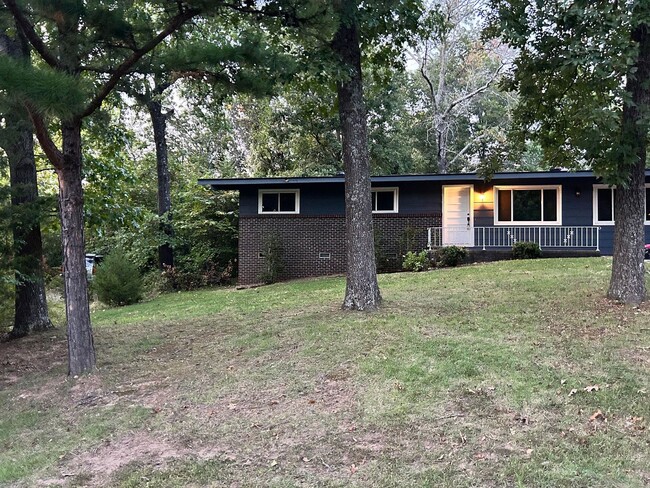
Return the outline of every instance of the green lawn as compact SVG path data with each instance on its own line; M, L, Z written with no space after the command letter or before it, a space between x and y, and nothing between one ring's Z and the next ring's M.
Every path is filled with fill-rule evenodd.
M504 262L412 274L392 274L379 277L385 303L380 312L369 315L339 311L344 289L344 278L314 279L245 290L221 289L165 295L145 304L93 312L99 371L93 376L66 380L64 330L0 346L0 486L168 486L299 487L307 486L430 487L631 487L650 486L650 305L638 309L611 304L604 297L612 262L606 258Z

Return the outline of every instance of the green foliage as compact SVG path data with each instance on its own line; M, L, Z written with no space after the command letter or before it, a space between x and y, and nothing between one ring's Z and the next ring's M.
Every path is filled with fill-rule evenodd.
M143 290L143 284L142 277L137 266L130 261L125 253L119 250L114 250L98 267L93 282L93 288L101 301L107 304L115 306L129 305L137 302L141 299Z
M230 267L232 274L232 264L237 256L237 236L238 228L237 207L238 201L234 193L217 193L191 182L186 188L180 189L171 197L174 203L172 219L174 227L174 237L172 243L175 253L175 266L186 272L209 272L214 269L223 271ZM218 284L213 280L207 284Z
M276 282L279 278L284 269L284 265L282 261L282 242L279 236L274 234L270 234L264 238L263 247L264 270L260 276L260 280L264 283L268 284Z
M134 133L120 119L118 109L120 105L114 96L111 100L114 109L97 112L87 119L82 132L82 136L85 142L83 173L85 185L84 192L84 217L85 223L91 234L108 231L112 228L120 228L138 221L142 214L144 202L139 197L146 178L138 178L138 162L134 161L128 152L137 149ZM132 198L122 198L130 193Z
M468 252L466 248L461 247L457 246L447 246L440 248L437 252L437 262L439 266L446 267L455 267L462 263L466 260L468 256Z
M513 259L536 259L541 257L542 253L540 246L536 242L518 241L513 245L512 250L512 255Z
M0 329L12 325L14 317L14 290L16 284L31 279L40 263L31 256L16 257L16 251L22 248L25 243L19 239L15 240L13 236L13 229L17 230L19 235L24 235L35 225L41 222L50 222L54 204L53 199L48 197L41 198L32 203L24 203L18 206L11 205L11 197L18 197L25 188L18 186L11 187L0 183Z
M5 91L19 101L29 101L42 112L63 117L67 117L81 110L85 92L81 87L78 79L64 73L54 71L48 68L39 67L2 55L0 59L0 92Z
M547 165L577 168L591 167L610 184L625 184L631 167L637 159L634 140L623 134L621 124L624 105L632 98L626 90L626 81L634 71L639 45L632 38L632 33L637 26L650 23L650 6L645 1L613 2L536 2L529 0L491 0L492 18L488 34L500 37L518 52L513 71L505 84L506 88L517 91L520 95L519 103L514 112L516 127L513 135L522 141L534 140L542 147Z
M427 251L424 250L419 253L416 253L411 251L407 252L405 256L402 264L402 268L406 271L415 271L415 272L428 270L430 268L431 262Z

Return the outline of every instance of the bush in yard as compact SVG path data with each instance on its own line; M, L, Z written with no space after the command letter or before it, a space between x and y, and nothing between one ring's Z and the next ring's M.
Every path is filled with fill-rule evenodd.
M537 243L533 242L523 241L519 241L514 244L512 250L512 259L533 259L540 258L542 254L541 248Z
M419 253L408 251L404 257L404 260L402 264L402 268L406 271L415 271L415 272L428 270L430 267L430 260L427 251L423 251Z
M97 294L99 300L107 304L120 306L135 303L141 299L143 286L143 281L138 267L127 259L122 251L115 251L104 259L103 263L97 267L97 271L94 278L93 287Z
M281 239L277 234L267 235L263 243L264 269L260 276L260 280L266 284L276 283L284 269L284 265L282 261L282 243Z
M448 246L440 249L437 254L437 259L439 266L446 267L453 267L457 266L465 261L468 257L468 253L466 249L462 247L454 246Z

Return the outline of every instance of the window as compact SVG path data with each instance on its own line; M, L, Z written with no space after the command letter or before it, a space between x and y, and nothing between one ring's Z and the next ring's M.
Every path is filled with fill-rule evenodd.
M593 204L593 223L600 225L613 225L615 220L614 201L616 192L615 188L604 185L594 185L593 194L594 203Z
M495 187L495 188L496 193L495 224L520 224L537 225L542 224L561 225L561 186L515 187Z
M593 225L614 225L616 217L615 198L617 188L599 184L600 185L593 185ZM650 185L646 184L645 193L645 220L646 224L650 224Z
M372 194L372 209L373 213L398 213L398 188L377 188L371 190Z
M258 198L258 213L295 214L299 213L300 201L300 194L299 190L260 190Z

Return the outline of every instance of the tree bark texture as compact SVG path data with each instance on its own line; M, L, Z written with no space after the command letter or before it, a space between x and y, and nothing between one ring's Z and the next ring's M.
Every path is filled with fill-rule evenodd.
M162 103L158 100L154 99L147 102L147 107L149 111L152 123L156 150L158 195L158 214L161 218L161 231L165 239L165 243L161 244L158 249L159 257L159 266L162 270L166 265L170 267L174 265L173 256L173 249L171 243L173 236L173 228L171 224L171 203L170 176L168 162L168 155L166 135L166 119L167 115L162 113Z
M21 337L35 331L41 331L53 327L49 317L44 284L42 264L42 241L39 217L23 216L20 222L14 222L12 229L14 248L14 258L17 271L16 275L14 325L10 334L11 339ZM26 112L23 107L17 106L7 115L5 133L7 137L3 139L3 145L9 161L10 183L12 194L11 203L16 214L23 207L33 206L38 200L38 191L32 128ZM0 50L17 59L29 59L29 48L25 39L19 34L13 39L4 33L0 35Z
M333 48L347 72L347 78L339 82L337 87L342 137L342 143L345 174L345 193L347 256L346 292L342 308L352 310L365 310L370 311L377 308L382 300L377 280L372 219L372 209L369 154L367 143L367 125L365 104L363 99L360 44L357 24L353 21L355 6L354 2L343 0L343 19L333 41Z
M40 224L37 218L13 224L14 257L17 270L17 283L15 289L15 305L14 324L10 337L22 337L34 331L40 331L52 328L52 324L49 318L44 283L42 264L43 251ZM7 121L7 129L13 133L13 142L6 147L10 166L10 181L12 192L12 206L16 209L22 206L34 205L38 199L37 177L34 156L34 145L31 127L26 117L20 117L21 110L12 112L19 118Z
M629 304L638 304L646 299L644 252L645 232L644 228L645 212L645 174L649 125L647 119L650 114L650 34L648 24L640 24L633 33L633 40L639 43L639 50L636 64L628 75L626 89L631 95L632 103L626 103L623 109L620 144L633 148L636 155L636 160L629 170L629 185L617 189L615 200L616 218L612 272L608 294L609 298Z
M82 178L81 169L81 121L62 122L63 150L63 165L57 171L59 182L59 192L64 260L64 277L69 360L69 376L90 372L95 368L96 360L90 317L88 298L88 287L85 263Z

